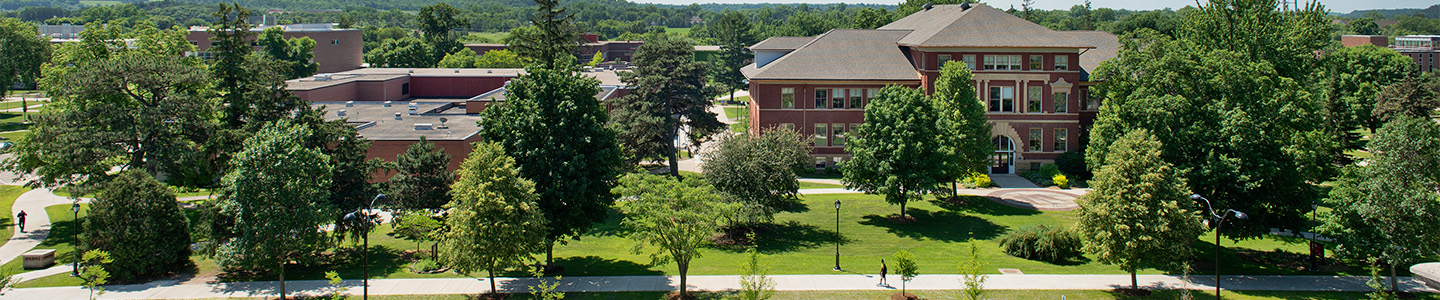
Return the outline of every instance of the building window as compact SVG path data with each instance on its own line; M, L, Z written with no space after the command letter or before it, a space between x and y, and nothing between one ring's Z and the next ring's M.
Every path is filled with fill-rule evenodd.
M963 61L971 71L976 69L976 60L975 62L976 56L974 55L963 55L962 57Z
M952 60L952 56L947 54L942 54L937 56L937 69L943 69L945 63L951 60Z
M879 94L879 89L867 89L866 99L866 103L876 98ZM862 109L864 105L862 102Z
M1055 58L1055 70L1068 70L1068 56L1058 55Z
M795 129L795 125L792 123L781 123L779 127L787 130L794 131Z
M1043 112L1042 104L1043 96L1043 87L1037 86L1028 86L1027 101L1027 112L1034 113L1039 113Z
M1029 70L1042 70L1043 68L1042 66L1043 56L1039 55L1028 55L1029 63Z
M864 89L849 89L849 108L853 109L857 109L862 107Z
M846 108L845 99L845 89L832 89L832 108L837 109L842 109Z
M1020 55L985 55L985 70L1020 70L1022 62Z
M331 45L337 45L339 44L339 40L337 39L332 39L331 41Z
M198 42L196 41L189 41L189 43L193 46L198 46Z
M814 142L816 147L825 147L829 146L829 140L828 129L829 125L825 123L817 123L814 127Z
M832 146L839 147L845 146L846 138L845 134L846 134L845 124L835 123L837 124L831 124L834 136L832 142Z
M1054 146L1053 151L1061 152L1065 152L1067 147L1067 129L1062 128L1054 129Z
M828 108L829 93L829 89L816 89L815 94L815 104L814 108L819 109L823 109Z
M1100 104L1100 100L1098 96L1096 96L1094 92L1087 92L1086 103L1086 110L1097 110Z
M1042 151L1043 133L1043 129L1037 128L1029 129L1029 139L1028 141L1029 151Z
M793 109L795 102L795 88L782 88L780 97L781 101L781 107Z
M1037 171L1041 169L1041 165L1043 165L1039 162L1030 162L1030 170L1035 171Z
M409 83L402 83L401 86L401 93L402 95L406 95L410 94L410 88Z
M825 169L827 160L825 157L815 157L815 165L816 169Z
M994 112L1014 112L1014 87L991 87L989 96L990 100L989 111Z
M1064 113L1068 111L1068 92L1056 92L1053 99L1054 105L1054 113Z
M860 123L850 123L849 125L848 123L848 128L847 133L852 136L855 136L859 129L861 125Z

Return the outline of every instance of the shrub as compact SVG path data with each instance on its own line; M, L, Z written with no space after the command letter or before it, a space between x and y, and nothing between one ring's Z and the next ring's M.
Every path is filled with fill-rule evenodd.
M432 259L424 259L414 262L411 266L411 271L415 273L430 273L441 269L442 267L438 262Z
M1040 173L1047 177L1052 177L1056 174L1060 173L1059 167L1055 164L1043 164L1040 169Z
M159 276L182 270L190 265L191 243L188 220L168 188L143 171L133 169L124 171L103 186L99 191L86 218L84 227L85 249L96 249L106 251L112 260L103 266L111 272L110 277L117 281L129 281Z
M989 187L993 184L990 178L987 174L977 172L973 172L962 180L961 185L967 188L980 188Z
M1093 176L1088 169L1085 160L1084 154L1076 151L1070 151L1062 154L1056 158L1056 164L1060 172L1074 176L1078 179L1084 180L1092 177Z
M1060 188L1065 189L1069 188L1069 181L1067 177L1063 174L1057 174L1052 177L1052 181L1056 186Z
M1010 255L1028 259L1045 261L1053 263L1065 262L1079 256L1081 252L1082 240L1073 232L1064 228L1041 225L1034 225L1020 228L1008 234L1000 239L1000 245L1003 251Z

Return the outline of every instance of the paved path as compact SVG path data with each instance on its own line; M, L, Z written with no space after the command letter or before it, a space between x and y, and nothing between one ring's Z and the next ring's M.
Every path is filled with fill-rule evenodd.
M105 299L179 299L276 296L276 282L256 282L201 284L178 284L174 279L146 284L106 286ZM1104 290L1129 286L1129 275L990 275L985 284L985 289L1008 290ZM1369 277L1327 276L1230 276L1224 278L1224 287L1233 290L1327 291L1371 291L1364 283ZM466 278L447 279L371 279L369 293L375 295L450 294L474 294L488 292L489 283L486 279ZM557 290L563 292L668 291L676 289L678 276L603 276L599 277L565 277ZM892 286L880 287L872 274L840 274L836 275L775 275L776 289L783 291L829 290L891 290L899 288L899 278L892 280ZM1188 283L1177 276L1159 275L1142 275L1137 278L1143 287L1153 289L1214 289L1213 277L1194 275ZM0 299L85 299L88 292L81 287L53 287L16 289L3 295ZM920 275L906 285L912 290L953 290L962 288L961 275ZM740 289L738 275L715 275L711 276L689 276L688 283L693 289L713 291ZM318 295L337 290L324 281L308 280L286 282L291 295ZM525 293L530 285L539 280L532 278L497 278L497 285L505 292ZM1415 292L1438 292L1413 277L1403 277L1400 282L1404 290ZM341 283L346 294L357 295L361 293L361 280L347 280Z
M19 227L14 227L15 233L0 249L0 265L18 258L22 254L31 250L37 246L47 237L50 230L51 222L44 208L55 205L72 204L70 200L62 197L56 196L47 188L35 188L19 196L12 207L11 216L17 215L22 209L27 213L26 232L20 232Z
M1041 187L1022 177L1012 174L991 174L990 177L994 185L1003 188L1041 188Z
M46 269L27 272L14 275L13 280L16 282L21 282L33 280L53 275L70 273L73 268L73 264L59 264Z

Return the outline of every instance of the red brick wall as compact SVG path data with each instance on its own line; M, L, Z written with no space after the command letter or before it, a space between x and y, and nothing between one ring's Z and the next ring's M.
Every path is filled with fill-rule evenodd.
M398 101L410 98L410 94L402 93L404 85L409 84L413 80L408 77L403 77L386 81L363 81L351 83L356 86L356 97L352 100L359 101ZM415 90L413 85L410 87L412 92Z
M1365 45L1373 45L1381 47L1387 47L1389 42L1388 37L1380 35L1344 35L1341 40L1343 46L1347 47L1351 47Z
M471 144L481 140L477 135L465 140L432 140L436 147L450 155L450 162L447 166L447 170L454 172L473 149ZM396 161L398 156L406 151L410 145L418 142L418 138L413 140L373 140L367 154L367 159L379 158L388 161ZM395 173L376 172L372 177L372 181L386 181Z
M475 96L503 87L505 83L515 77L506 77L497 76L493 77L410 77L412 97L455 97L466 98Z
M286 32L283 36L288 39L300 37L309 37L317 42L313 50L313 61L319 64L318 73L329 73L346 71L360 68L363 60L363 31L357 29L341 30L327 31L298 31ZM188 31L186 39L196 45L198 51L207 51L211 46L211 34L206 31ZM258 37L258 33L247 41L253 41ZM255 50L260 51L263 47L255 47Z

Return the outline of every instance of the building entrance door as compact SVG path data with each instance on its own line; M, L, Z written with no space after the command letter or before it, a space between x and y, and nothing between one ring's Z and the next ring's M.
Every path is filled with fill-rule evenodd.
M1005 136L998 136L993 139L996 146L995 151L992 155L992 161L991 174L1010 174L1014 163L1014 145L1013 140Z

